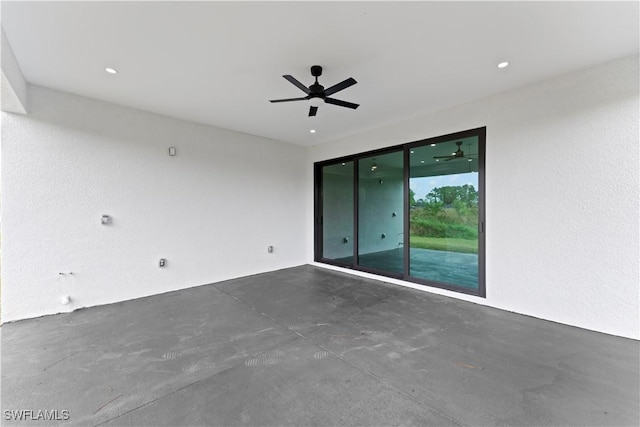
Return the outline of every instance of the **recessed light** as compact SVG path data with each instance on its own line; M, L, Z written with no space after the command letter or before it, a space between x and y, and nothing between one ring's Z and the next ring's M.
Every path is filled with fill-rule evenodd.
M472 160L473 159L468 159L468 162L471 162Z
M506 68L509 64L509 62L505 61L501 62L496 66L499 68Z
M414 154L414 150L410 150L410 153L413 154Z
M316 130L315 129L311 129L310 132L311 133L316 133Z
M423 160L420 162L424 164L426 162Z
M436 159L436 162L439 162L439 159Z
M437 145L435 144L431 144L431 147L435 147Z
M346 163L341 163L342 166L345 166Z
M119 72L115 69L110 67L106 67L108 68L105 68L105 71L110 74L116 74Z

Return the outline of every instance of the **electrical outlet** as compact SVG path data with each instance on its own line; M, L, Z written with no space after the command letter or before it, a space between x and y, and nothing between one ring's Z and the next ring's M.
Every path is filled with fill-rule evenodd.
M160 259L159 263L159 267L165 267L166 263L166 260L164 259Z
M274 249L273 246L268 246L267 251L268 249L268 253L273 253Z

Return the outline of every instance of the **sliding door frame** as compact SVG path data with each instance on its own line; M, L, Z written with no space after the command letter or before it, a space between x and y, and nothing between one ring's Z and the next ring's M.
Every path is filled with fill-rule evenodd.
M485 205L485 162L486 126L407 143L314 163L314 261L322 263L402 280L425 286L439 288L486 298L486 253L485 248L486 236ZM409 197L410 162L410 150L428 144L436 144L454 139L461 139L474 136L478 137L478 193L479 197L478 208L478 288L474 289L410 276L410 220ZM403 150L403 198L404 202L403 211L403 273L399 274L373 268L360 266L358 256L358 230L359 220L358 216L359 196L358 192L359 160L364 158L391 153ZM353 255L351 264L344 263L323 257L323 238L322 171L324 167L345 162L353 162L353 184L354 188L353 197Z

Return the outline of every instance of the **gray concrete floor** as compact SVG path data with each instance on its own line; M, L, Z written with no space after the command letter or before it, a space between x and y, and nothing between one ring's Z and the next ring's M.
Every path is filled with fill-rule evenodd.
M2 425L102 425L109 426L202 425L317 426L340 425L538 425L639 425L639 343L370 280L309 266L304 266L131 301L2 325ZM70 420L17 422L6 419L10 410L69 410Z

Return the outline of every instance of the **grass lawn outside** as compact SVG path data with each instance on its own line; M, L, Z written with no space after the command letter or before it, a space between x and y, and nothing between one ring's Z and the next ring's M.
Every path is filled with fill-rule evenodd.
M427 237L411 235L410 238L410 247L415 248L430 249L435 250L476 254L478 251L478 244L477 240L470 240L455 238L447 238Z

